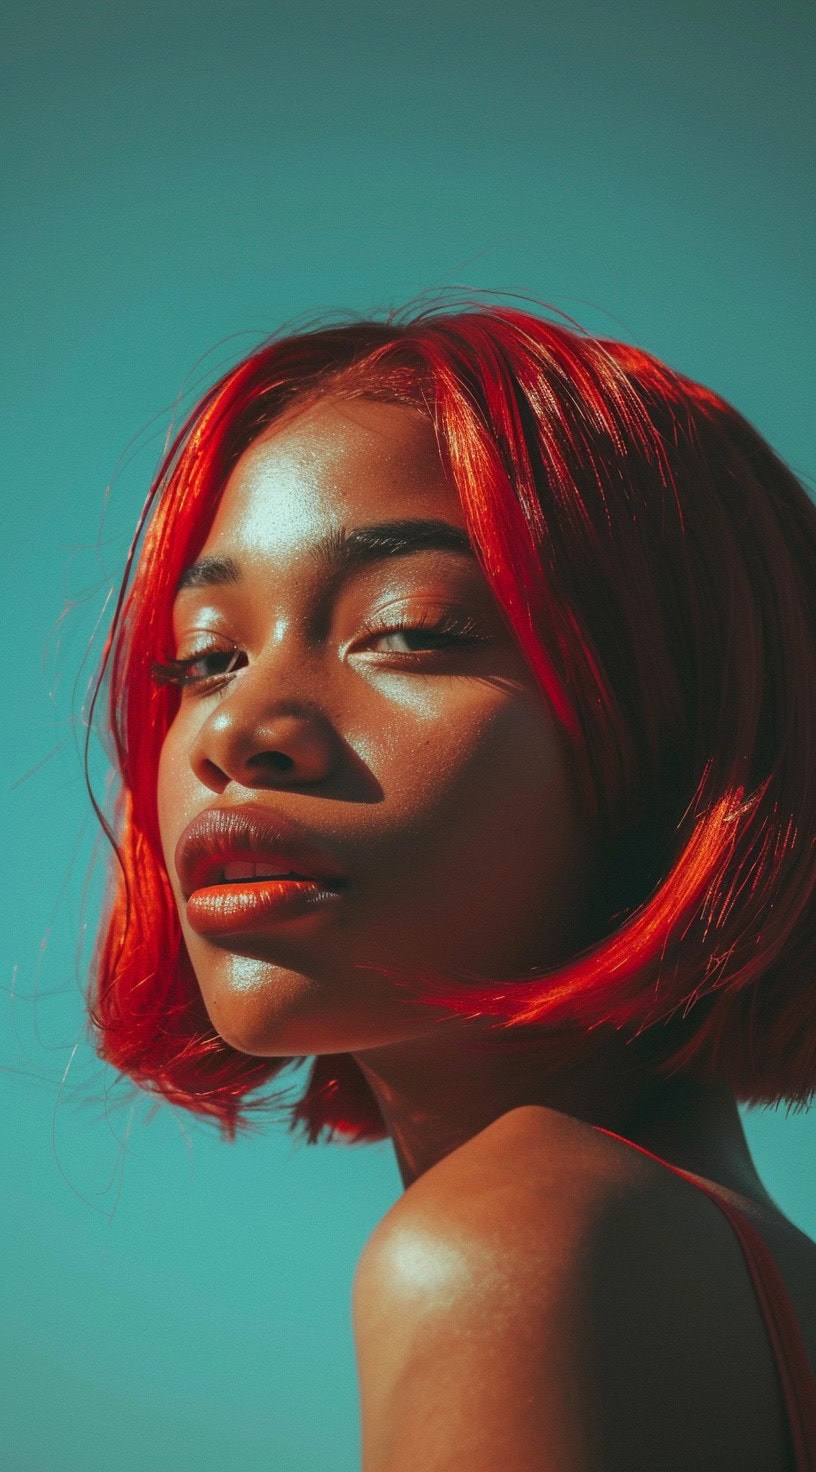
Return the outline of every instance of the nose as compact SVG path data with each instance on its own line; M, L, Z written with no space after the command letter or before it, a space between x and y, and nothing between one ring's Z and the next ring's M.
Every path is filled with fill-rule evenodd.
M190 753L191 766L201 782L219 796L231 782L246 788L271 788L324 782L331 774L339 753L339 740L322 705L305 693L295 696L282 691L280 679L259 662L240 670L199 728Z

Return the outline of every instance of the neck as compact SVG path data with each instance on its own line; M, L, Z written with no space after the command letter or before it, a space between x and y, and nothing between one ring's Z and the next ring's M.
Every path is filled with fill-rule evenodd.
M733 1094L723 1086L685 1078L664 1079L637 1063L618 1035L586 1038L560 1033L533 1045L520 1045L458 1028L455 1034L441 1030L410 1041L358 1053L354 1056L375 1095L394 1148L404 1187L508 1111L521 1106L535 1105L565 1113L628 1138L666 1161L767 1205L773 1205L756 1173Z

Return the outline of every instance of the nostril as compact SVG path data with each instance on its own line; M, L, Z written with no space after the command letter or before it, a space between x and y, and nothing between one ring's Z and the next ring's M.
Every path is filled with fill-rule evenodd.
M270 767L277 771L288 771L294 764L293 759L283 752L273 751L261 753L251 759L250 766Z
M202 781L214 791L221 793L229 781L228 775L216 764L205 757L201 763L200 776Z

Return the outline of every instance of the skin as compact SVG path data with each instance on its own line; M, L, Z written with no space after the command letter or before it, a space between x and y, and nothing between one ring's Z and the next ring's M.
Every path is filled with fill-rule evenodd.
M190 955L213 1027L234 1047L260 1057L351 1052L379 1101L407 1187L512 1110L538 1106L616 1131L675 1163L768 1205L770 1200L755 1172L732 1094L718 1087L658 1079L637 1069L617 1037L599 1043L571 1068L556 1067L544 1052L514 1055L462 1021L434 1026L435 1014L359 963L474 971L506 977L563 960L578 935L595 852L571 789L561 731L517 646L477 562L463 554L428 550L378 564L355 575L326 606L310 546L326 532L399 517L434 517L465 527L458 495L443 473L431 424L420 412L393 404L326 397L277 421L245 451L230 475L201 555L233 558L242 570L239 583L182 591L175 606L178 653L235 641L246 659L216 692L185 691L162 751L157 789L162 843ZM340 904L308 921L213 942L190 929L173 860L177 840L189 821L213 803L254 803L300 820L331 852L349 879ZM369 636L363 620L437 613L453 606L475 618L484 639L443 652L396 634ZM405 648L425 648L424 664L399 660Z

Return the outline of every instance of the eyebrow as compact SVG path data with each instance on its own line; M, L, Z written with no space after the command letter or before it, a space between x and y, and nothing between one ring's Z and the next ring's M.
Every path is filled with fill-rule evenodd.
M362 568L386 560L426 551L445 551L476 558L475 549L464 529L442 520L430 519L402 519L356 527L334 529L309 546L308 555L334 588ZM241 582L240 566L230 557L207 556L199 559L184 571L176 587L177 594L186 589L228 585Z

